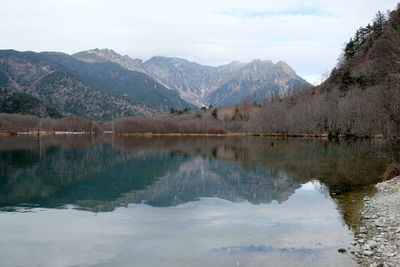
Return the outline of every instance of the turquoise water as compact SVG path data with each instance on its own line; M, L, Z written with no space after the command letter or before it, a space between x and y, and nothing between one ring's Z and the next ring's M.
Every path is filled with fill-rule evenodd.
M0 137L0 266L322 266L350 266L355 264L350 255L337 253L338 248L347 247L353 237L352 222L346 219L349 206L336 195L347 194L363 185L375 183L387 164L387 158L383 156L379 145L369 142L336 143L320 140L295 139L283 140L251 137L207 138L170 137L148 138L51 136L47 137Z

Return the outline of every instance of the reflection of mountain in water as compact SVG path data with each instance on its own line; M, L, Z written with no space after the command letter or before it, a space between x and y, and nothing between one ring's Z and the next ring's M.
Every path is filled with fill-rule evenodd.
M230 161L212 160L196 157L184 163L177 172L169 173L151 186L141 194L141 198L146 200L150 205L161 206L167 206L180 204L189 201L193 201L200 197L217 197L223 199L234 201L246 199L252 203L268 203L274 200L281 202L286 200L301 184L293 182L285 173L276 173L265 169L259 165L254 166L251 170L244 169L242 165Z
M377 146L367 143L331 143L326 141L297 139L285 140L258 138L197 138L161 137L157 138L65 137L52 136L43 138L21 137L0 138L0 207L30 204L49 207L61 207L67 204L73 204L84 209L98 211L107 211L124 204L144 201L155 206L171 206L205 197L214 196L232 201L247 200L253 203L268 203L274 200L280 202L284 201L303 183L316 178L332 188L345 184L356 185L375 181L386 164L385 160L376 154Z

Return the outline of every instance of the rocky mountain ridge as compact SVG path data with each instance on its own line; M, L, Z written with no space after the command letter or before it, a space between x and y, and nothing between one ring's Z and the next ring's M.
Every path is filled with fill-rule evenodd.
M93 63L108 61L116 63L127 69L143 72L168 88L179 93L182 98L188 102L200 107L206 105L229 105L238 104L246 100L260 104L276 96L283 96L287 95L293 91L299 90L302 86L308 84L305 80L298 76L292 68L284 62L280 61L275 64L271 61L267 60L263 61L258 59L252 61L248 63L243 63L235 61L229 64L216 67L206 66L177 57L169 57L155 56L144 62L140 59L133 59L126 55L122 56L112 50L106 49L94 49L73 54L72 56L82 61Z

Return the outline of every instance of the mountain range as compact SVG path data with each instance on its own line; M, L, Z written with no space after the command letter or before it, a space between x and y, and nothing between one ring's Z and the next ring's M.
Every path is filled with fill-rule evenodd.
M249 63L233 62L229 64L217 67L205 66L176 57L154 57L146 61L123 56L109 49L94 49L70 55L58 52L21 52L13 50L0 50L0 86L11 92L25 93L35 98L47 107L51 107L66 115L80 116L95 120L110 120L114 118L169 111L172 107L176 110L187 108L191 109L207 105L217 106L238 104L246 100L260 104L276 96L284 96L300 88L307 82L301 78L285 63L281 61L275 64L270 61L255 60ZM32 113L45 115L46 113L36 111Z
M258 59L254 60L249 63L244 63L236 61L229 64L216 67L204 66L181 58L173 57L163 57L159 56L153 57L146 61L139 59L133 59L126 55L122 56L110 49L94 49L73 54L72 56L82 61L90 63L113 62L129 70L142 72L147 74L155 80L168 88L177 92L186 101L199 107L207 105L212 105L217 106L238 104L246 100L260 104L276 96L285 96L307 84L305 80L298 76L295 72L289 65L282 61L275 64L271 61L267 60L263 61Z

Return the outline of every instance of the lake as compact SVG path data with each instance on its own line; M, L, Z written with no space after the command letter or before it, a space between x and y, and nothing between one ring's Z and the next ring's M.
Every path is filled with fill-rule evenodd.
M338 248L347 248L360 224L358 212L364 196L374 194L373 187L391 160L377 141L331 141L319 139L280 139L253 137L174 137L50 136L37 137L25 136L0 137L0 266L352 266L356 264L349 253L339 254Z

